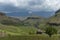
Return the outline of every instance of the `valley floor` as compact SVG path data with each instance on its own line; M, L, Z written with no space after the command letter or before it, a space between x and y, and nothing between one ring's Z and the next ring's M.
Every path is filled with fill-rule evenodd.
M60 36L59 35L55 35L51 37L49 37L46 35L31 35L27 36L12 36L4 37L0 38L0 40L60 40Z

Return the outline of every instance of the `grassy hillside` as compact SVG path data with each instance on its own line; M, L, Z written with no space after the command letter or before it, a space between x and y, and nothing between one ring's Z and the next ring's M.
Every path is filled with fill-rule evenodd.
M59 10L55 12L55 15L50 18L49 17L49 21L48 19L49 23L53 23L60 24L60 10Z
M36 28L32 27L21 26L17 26L16 28L16 26L12 26L4 25L0 24L0 31L3 31L7 33L7 34L14 35L29 35L29 32L33 32L32 33L36 32Z
M5 13L0 13L0 32L3 32L7 34L14 35L29 35L29 33L33 33L32 34L36 32L37 29L33 27L35 26L28 25L24 25L27 24L29 24L25 22L20 20L20 19L12 17L9 17L4 14Z
M0 14L0 36L2 35L6 35L4 37L0 37L0 40L60 40L60 34L59 33L60 33L60 26L59 26L58 27L56 26L57 25L57 22L59 24L60 23L60 19L59 16L57 16L58 14L54 15L54 16L48 19L45 19L41 17L35 17L35 16L34 17L27 17L27 19L23 20L22 22L20 19L17 18L14 18L14 17L9 17L4 14L3 14L2 15ZM49 23L56 23L54 24L55 26L52 27L56 27L58 29L58 34L57 35L55 34L52 37L50 37L47 34L43 33L42 34L37 34L39 28L40 30L45 31L45 29L47 26L50 26L48 25ZM5 33L3 34L3 33ZM53 25L53 24L52 24ZM37 26L36 26L37 25ZM50 25L51 26L51 25ZM2 33L2 34L1 33ZM7 35L7 36L6 36Z
M60 34L60 10L59 10L57 11L56 11L54 16L50 17L47 21L47 25L54 27L56 27L57 31L58 29L58 34Z
M24 20L22 22L20 19L12 17L9 17L5 15L2 16L0 13L0 31L3 31L8 34L13 35L24 35L37 34L35 33L39 30L38 29L44 30L45 26L44 28L46 21L44 18L38 16L28 17ZM2 14L4 14L3 12ZM36 25L37 25L37 26L36 27Z

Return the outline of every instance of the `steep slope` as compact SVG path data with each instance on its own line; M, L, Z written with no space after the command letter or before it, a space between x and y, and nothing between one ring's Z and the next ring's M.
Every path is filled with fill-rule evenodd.
M48 24L58 26L60 26L60 10L59 10L55 12L55 15L50 18L49 19Z

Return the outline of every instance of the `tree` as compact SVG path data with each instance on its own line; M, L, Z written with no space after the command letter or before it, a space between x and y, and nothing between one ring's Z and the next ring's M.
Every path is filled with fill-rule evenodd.
M50 38L53 34L57 34L57 29L53 27L48 27L45 29L45 33L49 35Z

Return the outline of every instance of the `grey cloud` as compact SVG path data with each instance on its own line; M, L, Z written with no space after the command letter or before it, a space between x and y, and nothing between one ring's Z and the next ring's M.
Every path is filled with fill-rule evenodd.
M0 3L3 3L1 4L0 5L0 12L2 10L6 11L4 10L9 11L16 11L22 9L20 8L25 9L26 7L26 9L34 11L54 11L60 8L59 4L60 6L59 2L60 4L60 0L55 1L57 0L1 0L3 1L0 0ZM4 3L4 1L5 1L5 2ZM7 3L6 4L6 2L7 2ZM56 7L56 5L57 5L57 6Z

